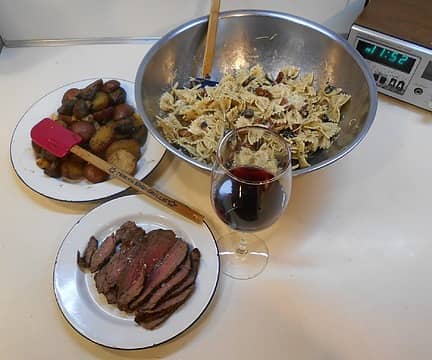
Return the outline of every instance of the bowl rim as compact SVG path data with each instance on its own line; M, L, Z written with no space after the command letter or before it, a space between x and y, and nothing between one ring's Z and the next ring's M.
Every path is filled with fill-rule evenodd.
M248 9L240 9L220 12L219 19L249 16L262 16L287 20L303 26L311 28L329 37L335 41L347 51L358 65L363 74L368 86L368 94L370 101L369 108L363 128L353 142L348 145L336 154L324 160L305 168L296 169L292 171L293 176L296 176L312 172L323 168L334 163L345 156L361 143L371 127L376 115L378 103L377 87L371 71L362 57L346 39L332 30L318 23L302 17L283 12L270 10ZM148 118L142 105L142 95L143 75L146 68L153 57L166 42L177 35L193 27L208 21L208 15L192 19L176 27L158 39L154 45L150 48L144 56L138 68L135 79L135 101L138 112L143 119L146 126L153 136L167 149L172 153L188 163L203 170L210 172L213 166L199 162L188 156L176 148L165 139L155 126L153 120Z

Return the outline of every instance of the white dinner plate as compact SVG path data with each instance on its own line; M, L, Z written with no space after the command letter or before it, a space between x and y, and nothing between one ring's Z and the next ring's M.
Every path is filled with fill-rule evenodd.
M53 280L55 296L60 309L66 319L75 330L87 339L104 346L119 349L141 349L156 346L172 339L182 333L194 324L209 306L217 287L220 270L220 264L216 242L207 224L200 225L168 212L152 204L143 195L129 195L109 201L94 209L80 219L67 234L60 247L55 262ZM77 264L77 250L83 253L90 237L94 235L98 240L102 240L128 220L134 221L146 231L159 228L173 230L178 237L200 250L201 254L200 265L196 282L196 288L191 296L165 323L153 330L147 330L135 323L132 315L121 311L115 306L107 303L105 297L97 292L92 274L81 271Z
M31 144L30 131L33 126L44 118L49 117L60 107L62 98L66 90L74 87L83 88L97 79L88 79L67 84L47 94L31 106L22 117L14 130L10 146L10 154L12 165L18 176L28 187L44 196L61 201L76 202L97 201L118 194L129 187L118 179L111 179L107 181L95 184L91 183L86 180L72 182L47 176L36 164L36 159ZM142 148L142 155L138 163L136 177L143 180L160 162L166 150L149 132L145 143ZM126 80L118 79L127 94L126 102L136 108L134 93L134 83ZM106 81L114 78L102 78Z

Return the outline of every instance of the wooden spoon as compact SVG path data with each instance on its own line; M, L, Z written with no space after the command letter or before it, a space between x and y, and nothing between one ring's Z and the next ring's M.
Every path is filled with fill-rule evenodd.
M208 23L204 55L202 69L202 78L197 78L197 80L201 82L201 86L214 86L218 84L218 81L210 80L213 61L215 51L216 37L218 24L218 20L220 7L220 0L212 0Z

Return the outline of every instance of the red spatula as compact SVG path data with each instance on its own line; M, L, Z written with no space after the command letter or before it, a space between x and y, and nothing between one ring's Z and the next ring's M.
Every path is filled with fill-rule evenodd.
M150 187L141 181L128 174L78 145L82 140L79 135L60 125L51 119L45 118L35 125L31 131L31 138L36 144L57 157L62 158L71 152L112 176L119 179L131 187L173 210L197 223L202 223L204 217L200 214L186 205Z

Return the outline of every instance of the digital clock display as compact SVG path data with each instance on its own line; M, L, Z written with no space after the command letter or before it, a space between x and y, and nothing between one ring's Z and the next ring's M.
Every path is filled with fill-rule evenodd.
M401 71L407 73L409 73L414 65L416 59L400 52L396 51L392 49L382 47L362 40L358 40L356 48L363 57L371 61L376 62Z

